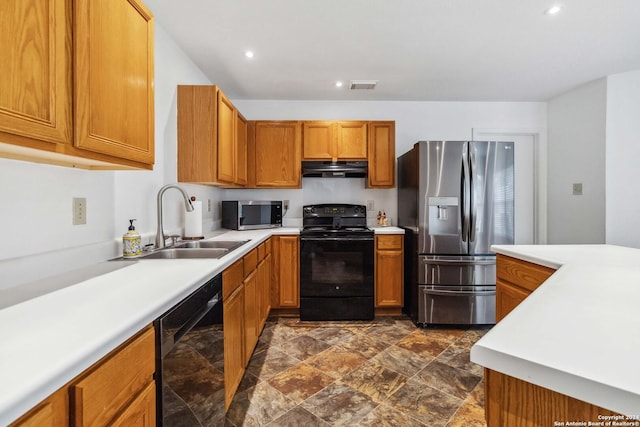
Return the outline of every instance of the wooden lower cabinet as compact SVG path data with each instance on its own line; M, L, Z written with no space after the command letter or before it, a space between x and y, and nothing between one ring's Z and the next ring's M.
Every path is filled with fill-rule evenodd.
M68 388L64 387L54 393L9 426L12 427L56 427L69 425L69 407Z
M225 391L225 409L229 409L228 408L240 382L244 373L244 286L242 283L223 303L224 331L224 369Z
M253 270L244 280L244 338L245 342L244 359L244 367L248 364L260 334L258 329L259 321L259 301L258 274L257 270Z
M375 238L375 308L396 308L400 309L403 305L403 293L404 277L403 273L404 259L403 245L404 241L403 235L377 235Z
M272 237L273 270L272 275L272 281L271 304L273 308L299 308L299 274L300 244L298 235L283 235Z
M223 272L223 282L224 352L225 398L225 410L228 408L238 387L250 360L269 313L270 307L269 301L271 285L270 275L271 267L271 242L267 241L261 244Z
M17 420L10 426L49 426L56 427L72 425L76 427L109 425L116 426L129 426L152 427L156 425L156 402L154 374L155 370L155 335L153 326L149 326L110 353Z
M496 263L496 323L502 319L537 288L549 277L556 271L554 269L499 254L498 253Z
M576 421L595 422L601 421L597 416L602 415L617 415L616 413L553 391L489 369L485 369L485 414L488 427L526 427L555 426L554 422Z

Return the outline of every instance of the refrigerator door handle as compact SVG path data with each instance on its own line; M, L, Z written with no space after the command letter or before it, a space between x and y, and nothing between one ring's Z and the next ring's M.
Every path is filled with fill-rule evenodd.
M469 166L467 148L463 149L461 175L461 192L460 215L462 222L462 241L467 243L467 238L469 235L469 196L470 192L469 181Z
M496 262L495 257L494 259L480 260L474 260L470 261L466 260L455 260L439 259L435 259L421 260L421 264L440 265L467 266L484 265L494 265Z
M470 201L469 208L469 226L470 230L469 235L469 241L474 243L476 236L476 225L477 209L475 197L474 184L475 165L476 161L475 154L470 144L469 146L469 188L470 186L469 197Z

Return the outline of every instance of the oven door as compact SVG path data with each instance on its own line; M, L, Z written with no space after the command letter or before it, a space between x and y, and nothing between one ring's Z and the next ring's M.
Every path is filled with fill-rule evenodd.
M300 289L301 297L329 297L352 296L373 296L374 264L374 241L371 237L345 239L338 237L334 238L330 237L307 238L303 237L301 241L301 249L300 268L301 274Z
M300 277L300 320L371 320L374 316L374 239L370 236L361 238L301 237Z

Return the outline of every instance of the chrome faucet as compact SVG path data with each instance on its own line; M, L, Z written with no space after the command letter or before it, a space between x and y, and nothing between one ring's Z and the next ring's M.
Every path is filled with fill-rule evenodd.
M157 197L157 232L155 240L155 245L156 249L160 249L165 247L166 238L164 234L163 227L163 210L162 199L164 192L170 188L174 188L181 192L184 198L185 202L185 208L188 213L194 210L193 206L186 191L174 184L169 184L162 187L159 191Z

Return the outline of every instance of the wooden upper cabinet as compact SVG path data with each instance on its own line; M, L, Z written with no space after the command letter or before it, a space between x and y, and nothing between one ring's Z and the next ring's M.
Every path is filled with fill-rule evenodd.
M111 169L152 168L154 160L153 61L153 17L140 0L3 0L0 4L0 112L0 156L10 158L90 169Z
M348 121L344 122L336 122L337 146L337 159L354 160L367 160L367 122Z
M303 124L303 159L308 160L333 160L336 150L335 137L335 127L332 122L322 121L305 121Z
M369 122L368 155L368 188L391 188L395 186L395 121Z
M254 138L252 159L251 163L255 171L255 187L261 187L299 188L301 184L301 123L296 121L279 121L275 122L257 121L254 125Z
M178 105L177 117L178 123L178 181L229 187L244 186L247 182L247 157L248 123L218 87L214 85L179 85L177 93Z
M346 160L367 160L367 122L347 121L336 122L332 121L305 121L303 124L303 160L325 160L329 161Z
M248 149L248 128L249 128L247 120L236 110L236 170L235 183L241 185L246 185L248 181L247 157Z
M218 153L217 157L218 169L218 182L234 183L235 179L235 153L236 149L235 138L236 132L235 119L236 113L233 105L219 89L217 95L217 123L218 127L217 140L217 147Z
M82 149L152 165L154 161L154 56L153 19L149 10L138 0L74 0L74 54L75 146Z
M38 0L2 0L0 6L0 77L0 142L12 142L12 137L34 138L43 142L70 144L72 139L71 106L71 18L67 0L42 1Z

